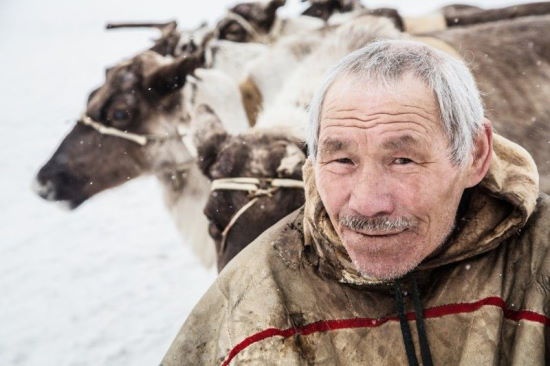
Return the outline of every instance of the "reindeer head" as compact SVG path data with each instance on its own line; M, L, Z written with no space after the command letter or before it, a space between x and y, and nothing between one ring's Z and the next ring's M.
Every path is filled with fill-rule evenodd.
M259 41L259 37L269 33L276 19L276 12L278 8L284 5L286 0L271 0L267 2L251 2L241 3L236 5L230 9L226 17L219 21L217 25L217 38L237 42L244 42Z
M301 0L304 1L308 1L310 4L310 6L302 12L302 15L310 16L322 19L326 21L330 18L331 15L335 13L348 12L362 7L359 0Z
M226 132L217 116L207 107L202 106L193 122L198 125L192 134L198 151L198 164L203 173L212 181L228 178L259 178L258 188L264 192L256 190L235 190L222 188L213 190L203 211L209 221L209 233L214 240L218 251L218 268L220 269L236 254L270 226L303 204L304 194L302 188L274 188L269 186L269 180L275 178L301 180L302 175L301 170L305 157L302 143L294 138L278 133L253 131L236 136L230 135ZM223 232L240 209L256 198L256 202L241 214L224 236Z
M45 199L66 202L72 209L100 191L119 185L139 175L150 173L160 174L175 169L193 160L178 134L178 123L185 115L182 105L181 90L187 75L202 63L202 55L197 55L175 59L163 57L154 51L146 51L129 60L107 70L105 83L90 94L84 116L67 135L48 162L41 168L36 177L38 192ZM126 136L140 135L142 143Z

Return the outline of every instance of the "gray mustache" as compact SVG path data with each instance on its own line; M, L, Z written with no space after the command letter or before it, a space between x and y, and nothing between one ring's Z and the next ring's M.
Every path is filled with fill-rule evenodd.
M339 220L340 225L353 230L360 231L393 232L413 228L417 225L415 220L405 217L391 217L383 216L370 218L362 216L341 216Z

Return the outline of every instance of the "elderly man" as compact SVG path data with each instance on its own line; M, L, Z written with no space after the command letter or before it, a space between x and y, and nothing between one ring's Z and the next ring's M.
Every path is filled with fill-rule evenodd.
M550 360L550 218L548 197L538 192L538 176L532 158L520 147L493 134L490 122L484 118L478 90L469 71L461 61L419 43L407 41L379 41L349 55L332 70L311 104L309 158L304 168L307 204L264 233L227 266L188 318L164 359L162 365L234 364L411 365L507 365L548 364Z

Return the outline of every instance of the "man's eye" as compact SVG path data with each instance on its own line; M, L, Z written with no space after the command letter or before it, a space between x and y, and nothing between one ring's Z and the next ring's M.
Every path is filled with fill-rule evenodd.
M339 159L335 159L332 161L342 164L353 164L353 161L351 159L347 158L337 158Z
M395 158L393 161L394 164L400 165L404 165L408 164L413 163L413 160L412 160L408 158Z

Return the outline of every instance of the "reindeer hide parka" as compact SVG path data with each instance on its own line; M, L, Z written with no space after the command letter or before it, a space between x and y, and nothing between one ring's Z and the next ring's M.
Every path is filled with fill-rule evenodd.
M362 277L353 267L327 216L316 190L311 165L305 164L306 204L267 231L228 264L189 316L162 361L162 366L185 365L405 365L420 361L425 365L550 365L550 198L538 192L538 175L531 157L520 147L496 135L490 172L479 185L465 192L454 231L447 243L401 280L384 282Z

